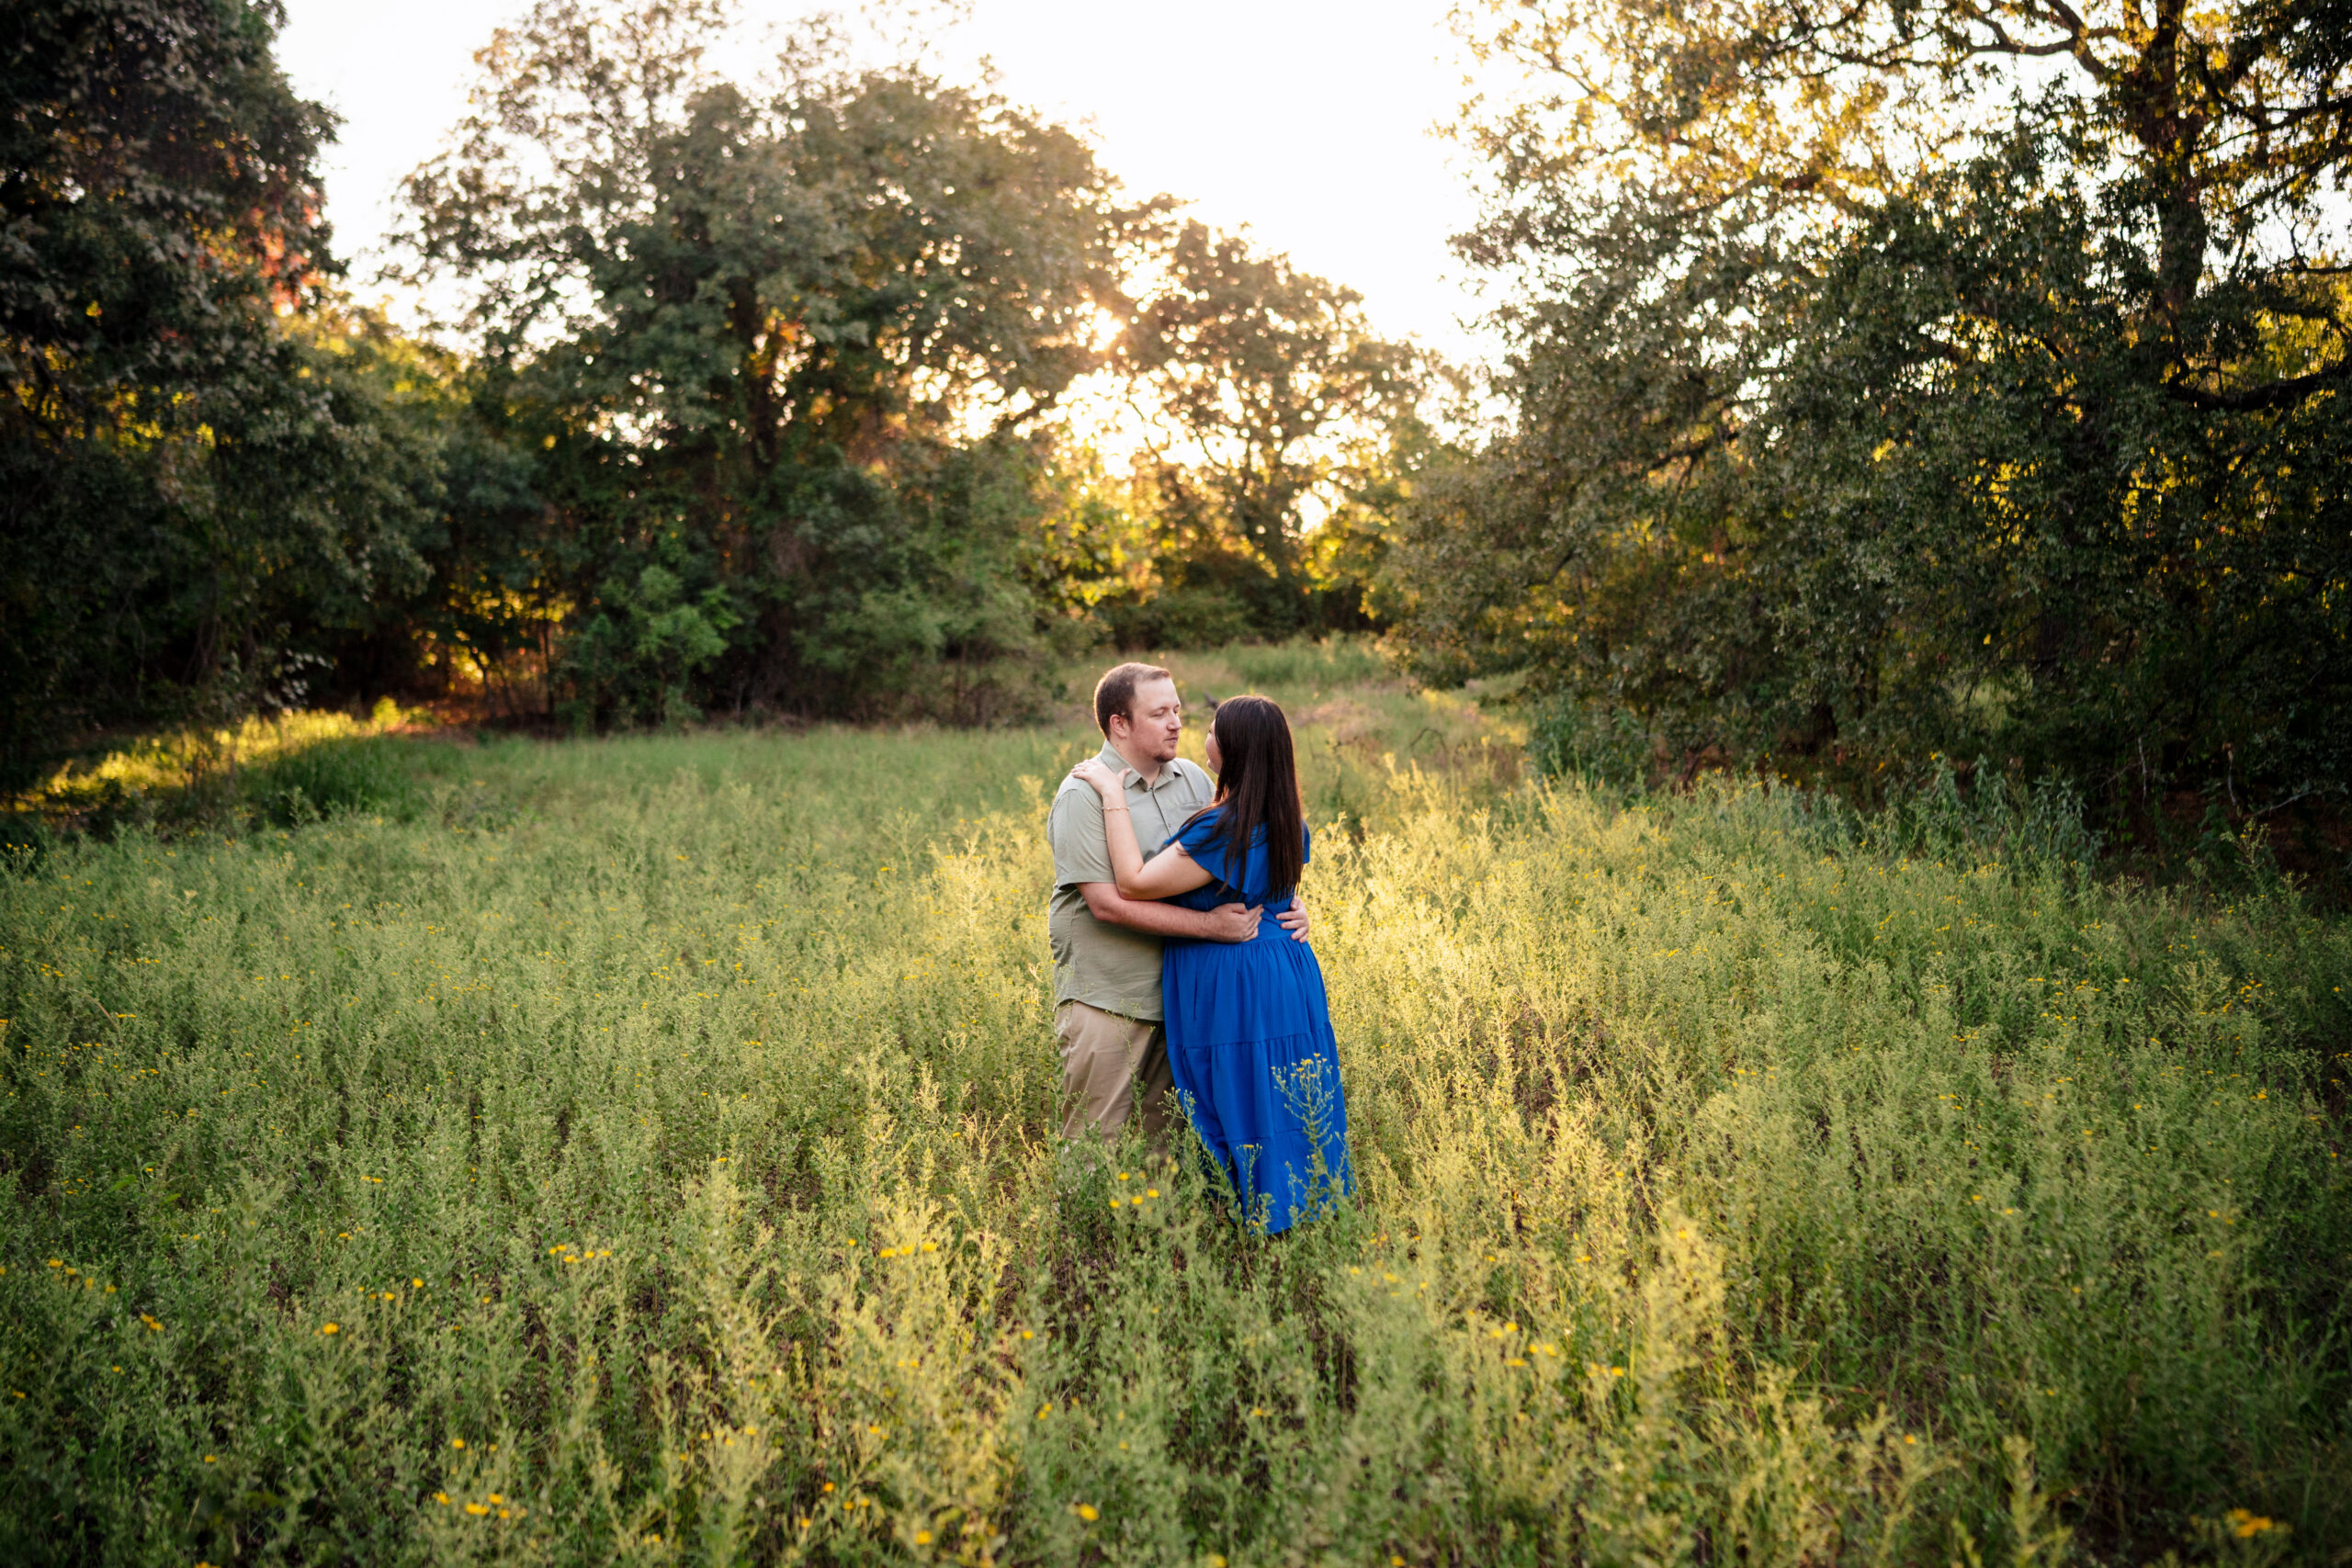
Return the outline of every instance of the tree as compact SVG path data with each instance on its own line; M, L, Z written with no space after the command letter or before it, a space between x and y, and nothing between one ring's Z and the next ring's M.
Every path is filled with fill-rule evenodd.
M729 631L706 682L716 694L813 710L864 712L910 692L939 660L969 666L1026 650L1036 621L1019 586L1021 536L1039 516L1045 451L1029 432L1078 375L1096 365L1097 307L1118 307L1124 252L1155 210L1125 205L1082 141L982 93L948 85L911 66L856 70L823 34L808 36L760 90L717 79L701 66L700 41L729 18L712 0L626 6L547 0L479 54L483 85L450 152L418 172L408 187L418 272L462 283L495 395L536 451L551 533L542 547L578 629L640 597L650 567ZM586 700L601 718L650 710L609 680Z
M2352 692L2346 603L2352 531L2341 487L2352 296L2345 289L2341 206L2352 84L2340 8L2261 0L2193 14L2174 0L2074 7L2058 0L1811 7L1770 0L1688 7L1581 0L1497 10L1476 41L1542 84L1516 103L1480 107L1464 126L1491 172L1489 212L1464 251L1511 280L1510 435L1432 492L1399 559L1408 656L1428 673L1522 668L1563 701L1623 711L1688 757L1707 747L1882 761L1940 749L2064 765L2135 803L2174 781L2211 784L2252 810L2344 786L2352 739L2334 718Z
M1154 451L1148 469L1163 534L1161 554L1181 619L1203 620L1193 635L1285 634L1317 619L1309 523L1344 507L1393 424L1409 410L1418 384L1411 351L1376 337L1363 314L1359 294L1293 267L1286 256L1256 254L1246 239L1187 221L1159 261L1165 281L1138 309L1116 344L1120 367L1137 379L1155 421L1173 436ZM1185 596L1229 603L1184 606Z
M281 11L274 3L65 0L10 8L0 27L0 767L21 774L79 725L169 713L200 692L236 704L322 621L356 626L369 604L413 575L414 484L431 479L400 434L372 423L369 393L296 331L316 305L326 258L312 162L333 126L327 112L295 96L269 55Z

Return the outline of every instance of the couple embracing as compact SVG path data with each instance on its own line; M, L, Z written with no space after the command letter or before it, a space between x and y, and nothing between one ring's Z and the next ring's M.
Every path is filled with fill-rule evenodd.
M1353 1189L1336 1051L1325 988L1295 890L1309 852L1290 728L1279 705L1261 696L1236 697L1216 705L1205 747L1211 775L1178 755L1183 708L1167 670L1125 662L1103 675L1093 696L1105 747L1063 780L1047 818L1056 877L1048 925L1055 962L1056 1020L1068 1103L1064 1136L1115 1135L1132 1113L1157 1145L1172 1122L1170 1097L1233 1190L1248 1221L1277 1233Z

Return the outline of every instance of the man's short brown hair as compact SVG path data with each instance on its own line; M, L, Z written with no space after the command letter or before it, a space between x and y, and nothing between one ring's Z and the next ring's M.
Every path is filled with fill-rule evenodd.
M1094 691L1094 706L1098 726L1108 739L1110 719L1114 716L1133 717L1132 710L1136 687L1145 682L1171 678L1168 669L1130 661L1116 665L1101 678Z

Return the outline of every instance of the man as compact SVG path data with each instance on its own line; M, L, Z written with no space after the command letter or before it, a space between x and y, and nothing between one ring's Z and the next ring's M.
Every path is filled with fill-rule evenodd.
M1060 1043L1066 1101L1063 1135L1076 1140L1091 1126L1114 1137L1139 1103L1145 1133L1157 1144L1167 1131L1166 1098L1172 1086L1162 1028L1161 939L1170 936L1226 942L1251 941L1259 927L1260 908L1231 903L1208 913L1122 897L1116 886L1103 831L1102 808L1090 786L1065 777L1050 809L1047 830L1056 866L1048 930L1055 963L1056 1030ZM1215 795L1208 773L1177 755L1182 712L1174 682L1165 669L1128 661L1106 672L1094 690L1095 716L1106 740L1099 758L1107 767L1126 772L1125 796L1138 841L1148 856ZM1306 941L1308 921L1302 906L1277 917L1295 940Z

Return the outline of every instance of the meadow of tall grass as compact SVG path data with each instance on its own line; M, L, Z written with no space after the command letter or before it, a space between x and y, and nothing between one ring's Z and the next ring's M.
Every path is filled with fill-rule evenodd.
M1241 650L1178 666L1194 694L1268 687L1298 716L1317 852L1307 887L1345 1069L1360 1201L1279 1241L1235 1232L1183 1161L1059 1146L1046 948L1043 800L1087 730L728 733L558 743L348 740L397 748L401 782L294 825L57 840L0 878L0 1561L17 1562L1998 1563L2343 1561L2352 1529L2345 1311L2352 1220L2342 1140L2352 931L2256 866L2223 895L2112 886L2030 845L1998 863L1927 836L1871 835L1791 794L1724 784L1657 799L1517 778L1517 740L1458 698L1405 693L1339 654Z

